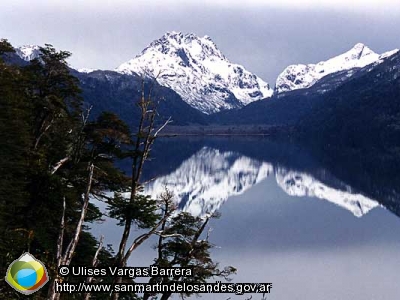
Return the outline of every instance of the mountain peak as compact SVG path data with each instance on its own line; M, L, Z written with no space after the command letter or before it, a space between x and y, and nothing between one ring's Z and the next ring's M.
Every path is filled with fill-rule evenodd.
M362 43L357 43L355 46L348 51L341 55L340 55L336 57L343 58L346 60L359 60L369 55L371 55L375 57L373 58L377 58L379 55L370 49L369 47Z
M127 74L137 73L156 79L160 85L170 88L180 95L183 100L193 107L207 114L215 113L221 110L239 108L251 102L272 96L272 90L267 83L248 71L243 66L229 62L209 36L200 37L192 33L184 34L180 32L172 31L165 34L160 38L154 41L133 59L120 65L115 71Z
M350 51L354 50L357 51L361 52L365 50L366 49L371 52L374 52L364 44L362 43L358 43L354 45Z
M177 31L170 31L172 32L168 32L162 36L171 39L173 39L180 42L184 39L194 39L199 38L198 36L192 33L189 33L185 34L181 32Z
M193 33L187 33L185 34L179 31L172 31L165 33L160 39L166 38L167 39L173 39L180 42L183 40L188 40L199 39L203 39ZM205 38L204 36L203 38Z
M319 80L328 75L341 71L362 68L373 63L380 62L384 58L398 51L392 51L384 53L380 55L373 51L363 43L357 43L348 51L325 61L322 61L316 64L309 64L289 65L278 77L276 83L275 91L278 93L292 90L308 88L315 84Z
M15 51L18 56L22 59L26 61L30 61L34 59L39 57L41 52L40 51L40 46L36 45L25 45L15 48Z
M183 34L182 32L171 31L165 34L160 38L152 42L148 47L143 50L141 54L136 57L141 56L148 51L152 51L154 48L164 54L167 54L175 52L179 55L181 53L189 53L197 59L204 60L208 56L212 55L218 57L222 59L226 59L209 36L205 36L202 38L192 33Z
M358 44L357 42L353 48L354 49L361 49L365 47L365 44L364 44L360 42Z
M363 56L371 54L377 54L366 45L360 42L358 43L357 43L347 52L357 52L361 54Z

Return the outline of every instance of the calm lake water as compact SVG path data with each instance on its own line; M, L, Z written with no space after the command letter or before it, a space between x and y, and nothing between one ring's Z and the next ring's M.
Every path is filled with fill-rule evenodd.
M372 174L367 172L358 164L352 165L353 160L333 161L315 151L309 150L287 141L273 141L265 138L238 137L234 138L171 138L157 140L153 152L153 160L147 164L146 179L155 178L145 189L146 193L156 196L166 187L173 191L180 208L197 215L218 210L222 218L212 221L211 242L217 246L213 251L213 258L223 266L232 265L238 269L237 274L232 276L232 282L273 282L273 287L266 299L322 299L333 300L398 299L400 292L400 222L399 213L400 202L398 180L382 171ZM117 247L120 230L113 220L106 219L104 223L95 225L92 231L96 235L104 232L107 242ZM146 266L151 264L154 254L151 248L155 240L150 240L135 253L130 262L132 266ZM245 296L203 294L203 299L245 299ZM261 295L253 295L253 299L261 299ZM129 170L129 166L121 164L122 168Z

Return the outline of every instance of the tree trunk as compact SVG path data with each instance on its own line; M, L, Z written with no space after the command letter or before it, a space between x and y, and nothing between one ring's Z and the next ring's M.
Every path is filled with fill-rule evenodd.
M62 260L62 264L65 265L70 265L72 258L73 255L78 244L84 221L87 212L89 201L90 193L93 177L94 168L94 164L90 162L88 180L86 192L84 197L84 201L82 207L81 214L80 218L76 227L74 236L67 248L64 256Z

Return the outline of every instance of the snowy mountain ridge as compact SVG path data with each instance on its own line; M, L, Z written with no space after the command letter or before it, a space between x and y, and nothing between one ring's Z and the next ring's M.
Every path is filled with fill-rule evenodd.
M194 34L183 34L179 32L168 32L159 39L155 40L136 57L120 65L115 71L124 74L136 74L151 78L155 78L159 84L175 91L189 105L206 114L212 114L223 110L238 109L250 103L289 91L309 88L321 79L328 75L347 70L336 84L328 80L328 89L333 88L353 75L356 70L364 67L382 62L386 58L398 52L398 48L379 55L362 43L358 43L350 50L333 58L314 64L300 64L288 66L277 78L274 91L267 83L238 64L232 63L227 59L208 36L199 37ZM15 48L16 54L24 60L29 61L39 56L40 52L38 45L27 45ZM91 73L97 69L80 68L76 71L83 73Z
M240 108L252 102L273 96L273 92L268 83L248 71L242 65L231 63L222 53L208 35L201 38L193 34L183 34L179 32L170 32L153 42L136 57L120 65L115 71L127 74L135 73L156 79L159 84L170 88L179 94L183 100L193 107L207 114L215 113L223 110Z
M326 76L341 71L362 68L370 64L382 62L384 58L388 57L398 52L398 49L392 50L379 55L363 44L358 42L353 48L346 52L330 59L326 61L322 61L316 64L300 64L288 66L277 78L275 88L275 93L279 93L299 89L309 88L319 80Z

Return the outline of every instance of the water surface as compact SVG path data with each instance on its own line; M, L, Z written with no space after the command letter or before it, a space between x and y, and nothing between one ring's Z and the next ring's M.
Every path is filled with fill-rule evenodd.
M213 257L223 265L231 265L239 269L232 282L273 282L272 292L266 299L389 299L396 299L400 293L400 245L399 192L396 179L384 172L372 174L351 165L351 159L327 164L328 159L316 151L285 141L274 141L262 138L176 138L157 141L153 153L154 158L147 166L146 179L155 178L145 188L146 193L156 196L166 187L173 191L180 209L199 215L218 210L222 215L220 219L211 221L212 232L209 240L217 246L213 251ZM152 262L154 253L148 249L155 242L151 239L130 260L131 266L143 266ZM116 244L119 230L111 219L93 229L96 234L106 231L106 236L114 235L106 242ZM203 295L204 299L227 299L222 295ZM245 297L231 295L232 298L245 299ZM254 294L253 299L262 299ZM128 171L130 166L123 165Z

